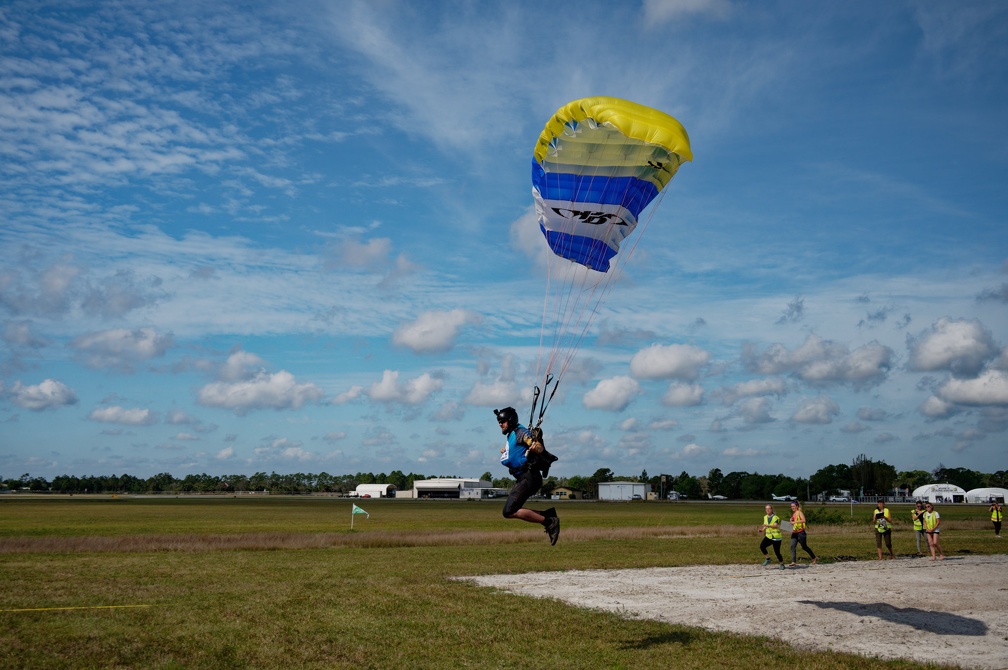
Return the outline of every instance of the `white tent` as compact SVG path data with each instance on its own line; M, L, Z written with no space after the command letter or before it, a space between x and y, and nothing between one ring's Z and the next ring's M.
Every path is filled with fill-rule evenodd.
M396 488L393 484L359 484L356 488L355 493L360 497L395 497Z
M916 500L920 500L929 501L933 503L941 503L966 502L966 491L958 486L946 483L941 484L932 484L921 486L914 490L912 497Z
M966 493L966 500L970 503L988 503L992 500L997 500L1003 504L1008 498L1008 489L996 487L986 487L973 489Z

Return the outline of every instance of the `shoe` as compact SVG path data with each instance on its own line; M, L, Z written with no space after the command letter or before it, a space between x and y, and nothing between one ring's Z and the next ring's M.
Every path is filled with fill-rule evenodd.
M788 567L797 567L797 564L793 562L789 564Z
M766 558L763 562L762 564L764 567L768 565L770 563L770 559L768 558Z
M555 508L550 508L539 513L546 518L553 518L557 517Z
M550 540L551 545L555 545L560 535L560 522L557 516L550 516L545 526L545 530Z
M781 570L785 570L786 569L784 563L780 563L779 565Z

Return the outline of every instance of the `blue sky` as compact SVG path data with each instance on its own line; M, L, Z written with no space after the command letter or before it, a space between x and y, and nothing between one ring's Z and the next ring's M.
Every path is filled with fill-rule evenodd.
M1006 469L1008 405L1008 5L1001 2L848 2L810 10L806 3L693 0L579 4L577 12L545 13L540 2L315 2L43 3L14 1L0 11L0 475L306 472L502 475L492 408L512 405L527 417L539 345L545 278L529 180L532 148L544 123L559 106L579 97L609 95L656 107L678 118L690 134L695 159L681 168L599 313L545 419L547 445L560 456L554 474L744 471L804 476L863 454L903 470L961 466L987 472Z

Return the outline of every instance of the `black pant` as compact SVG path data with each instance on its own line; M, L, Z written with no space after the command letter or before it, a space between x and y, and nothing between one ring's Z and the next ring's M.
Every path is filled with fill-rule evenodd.
M807 545L807 535L805 531L800 531L798 532L792 532L790 550L791 548L791 556L792 564L796 562L796 550L798 543L800 545L813 561L816 557L814 553Z
M502 513L505 518L511 518L517 511L523 507L525 503L530 497L538 492L542 485L543 481L540 471L526 468L516 475L516 482L511 489L505 503Z
M769 555L767 548L772 546L778 562L783 562L783 557L780 550L782 543L782 539L774 540L767 537L764 537L761 543L760 548L763 555L768 557Z

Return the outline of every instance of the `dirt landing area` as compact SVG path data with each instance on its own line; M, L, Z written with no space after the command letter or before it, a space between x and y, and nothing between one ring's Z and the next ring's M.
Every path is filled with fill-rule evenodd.
M486 576L466 578L480 584L530 596L555 598L577 606L612 611L633 618L651 619L721 631L778 637L795 646L958 665L968 668L1008 668L1008 555L952 557L940 562L924 558L808 565L782 570L778 566L740 565L560 572Z

